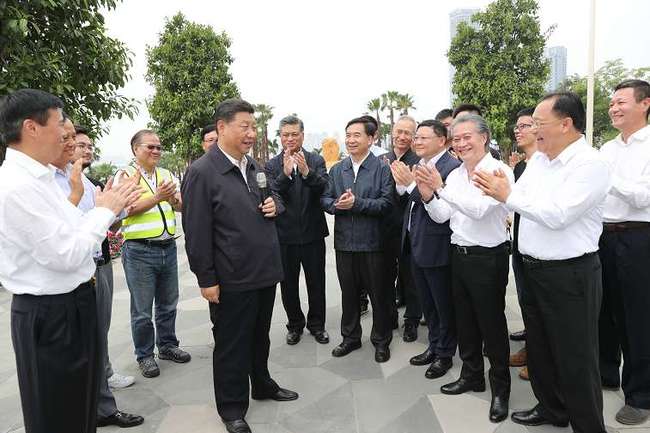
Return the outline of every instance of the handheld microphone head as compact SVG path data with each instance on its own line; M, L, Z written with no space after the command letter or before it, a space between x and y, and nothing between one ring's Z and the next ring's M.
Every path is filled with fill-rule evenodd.
M266 176L264 172L258 172L256 175L256 180L257 184L260 189L264 189L267 188L267 181Z

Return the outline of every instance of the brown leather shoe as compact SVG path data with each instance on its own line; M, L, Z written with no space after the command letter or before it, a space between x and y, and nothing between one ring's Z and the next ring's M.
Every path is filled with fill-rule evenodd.
M509 362L510 366L515 367L521 367L526 365L527 363L527 352L525 347L520 350L514 354L510 355L510 358Z
M519 373L519 377L524 380L529 381L529 376L527 367L525 367L521 369Z

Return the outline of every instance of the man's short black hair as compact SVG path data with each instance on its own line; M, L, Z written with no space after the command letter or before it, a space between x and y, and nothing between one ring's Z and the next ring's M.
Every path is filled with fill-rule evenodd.
M650 85L647 81L636 79L628 79L620 83L615 87L614 91L626 88L631 88L633 89L636 102L640 102L645 99L650 97ZM646 116L646 120L650 114L650 108L647 109Z
M468 103L464 103L459 105L453 110L452 117L455 118L457 117L459 113L463 112L467 112L483 116L481 108L477 105Z
M524 116L527 116L532 117L532 116L534 112L534 107L527 107L529 108L525 108L517 112L516 117L517 118Z
M353 119L348 122L345 128L346 130L350 125L360 123L364 125L364 130L367 136L375 136L378 129L378 124L377 120L373 117L368 115L364 115Z
M571 118L575 129L581 133L585 133L586 119L586 115L584 107L580 97L575 92L554 92L546 95L542 98L542 102L553 98L554 102L551 110L557 115Z
M255 111L253 106L249 103L241 99L228 99L218 104L215 110L214 117L214 122L216 126L217 121L222 120L226 122L232 121L236 114L242 112L253 114Z
M449 108L447 108L440 110L435 116L435 120L441 121L449 117L454 117L453 114L453 110Z
M49 118L49 109L62 109L64 105L62 101L57 97L49 93L35 89L21 89L6 95L0 99L0 141L8 145L15 143L20 141L23 122L28 119L34 120L41 125L45 125Z
M84 126L80 125L74 125L75 130L75 134L81 134L86 135L89 137L91 136L90 133L89 129Z
M417 125L416 131L421 127L427 127L432 128L436 136L441 137L445 137L446 139L448 133L447 129L443 123L438 120L428 119L421 122Z
M209 124L203 127L201 131L201 140L204 141L205 141L205 136L210 133L216 130L216 126L213 122L212 124Z

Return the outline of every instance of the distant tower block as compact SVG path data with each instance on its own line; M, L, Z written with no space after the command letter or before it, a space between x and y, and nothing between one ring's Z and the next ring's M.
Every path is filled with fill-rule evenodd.
M339 161L340 152L340 148L335 138L330 137L323 140L321 146L322 152L321 152L326 164L326 166L328 169Z

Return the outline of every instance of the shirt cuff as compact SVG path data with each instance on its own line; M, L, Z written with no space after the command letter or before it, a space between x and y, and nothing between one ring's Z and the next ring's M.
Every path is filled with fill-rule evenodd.
M416 186L415 180L406 187L406 190L410 195Z
M103 239L116 218L114 213L109 209L101 207L96 207L87 212L84 219L88 225L87 227L100 238Z

